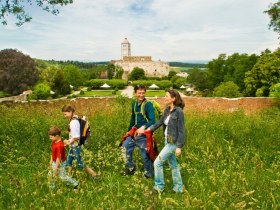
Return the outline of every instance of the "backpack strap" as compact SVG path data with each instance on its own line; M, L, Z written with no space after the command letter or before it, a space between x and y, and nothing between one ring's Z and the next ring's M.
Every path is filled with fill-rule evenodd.
M135 101L134 106L134 111L133 109L135 116L135 126L137 123L137 116L139 113L142 114L142 115L147 122L148 122L148 120L145 113L145 104L147 103L147 99L145 97L143 101L141 104L140 112L136 112L137 101Z
M148 101L146 99L142 102L141 107L141 113L147 122L148 122L148 119L145 112L145 106Z

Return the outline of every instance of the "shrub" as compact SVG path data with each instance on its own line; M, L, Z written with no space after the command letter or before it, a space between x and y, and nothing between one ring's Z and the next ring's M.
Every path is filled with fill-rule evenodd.
M48 99L46 98L50 97L50 92L51 90L48 84L44 83L40 83L35 86L32 94L32 98L35 99Z
M280 99L280 83L278 83L270 87L270 92L269 96L272 97L274 97Z
M217 87L214 90L213 96L220 97L226 97L231 98L240 97L243 95L239 92L239 88L234 82L230 81L228 82L222 83Z

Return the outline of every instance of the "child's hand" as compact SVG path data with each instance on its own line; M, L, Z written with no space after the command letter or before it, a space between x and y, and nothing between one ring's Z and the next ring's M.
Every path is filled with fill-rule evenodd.
M175 153L175 154L177 157L181 155L181 148L176 148Z
M65 140L63 141L64 145L65 146L66 146L70 145L70 141L69 140Z

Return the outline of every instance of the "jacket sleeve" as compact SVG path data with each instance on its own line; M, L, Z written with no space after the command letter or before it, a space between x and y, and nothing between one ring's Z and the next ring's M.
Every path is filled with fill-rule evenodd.
M166 108L163 115L161 117L158 122L157 121L154 125L150 126L150 130L154 132L156 130L163 124L166 114L167 116L168 108Z
M131 114L130 123L128 129L129 132L131 129L135 124L135 118L134 107L134 103L136 102L133 102L131 106Z
M183 147L185 143L186 135L184 123L184 114L182 110L183 109L178 109L178 138L176 142L176 144L177 148L181 148Z
M146 116L148 120L149 121L145 124L146 128L150 127L151 125L155 124L155 112L153 106L151 102L147 102L145 106L145 110Z

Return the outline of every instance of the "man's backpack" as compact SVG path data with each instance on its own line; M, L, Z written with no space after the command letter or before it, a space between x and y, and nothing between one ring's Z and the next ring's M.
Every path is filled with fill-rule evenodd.
M146 100L148 99L144 100L142 104L141 105L141 113L146 120L147 121L148 121L145 111L145 106L148 101L152 103L154 110L156 120L159 120L162 115L162 113L160 105L158 104L159 103L153 100Z
M91 135L90 125L88 119L87 121L86 116L82 116L82 117L75 118L79 121L80 125L80 135L79 146L83 145L87 143L88 143L89 140Z

